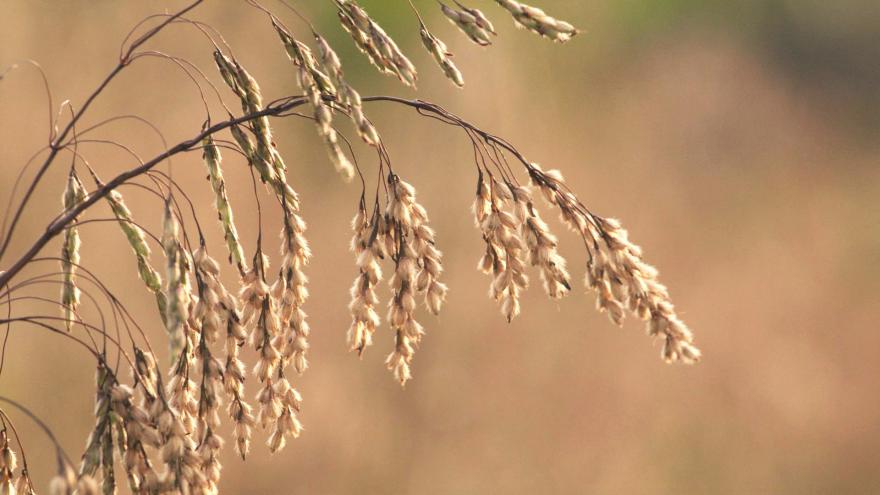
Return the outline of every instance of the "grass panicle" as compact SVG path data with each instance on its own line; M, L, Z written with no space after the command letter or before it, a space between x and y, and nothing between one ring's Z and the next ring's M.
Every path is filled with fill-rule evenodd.
M460 88L464 86L464 80L462 74L452 60L453 55L449 52L445 43L428 31L424 24L421 24L420 30L420 34L423 44L430 53L445 75L453 84Z
M325 38L315 33L315 38L321 63L324 68L335 82L338 91L337 96L341 104L345 105L350 118L362 140L370 146L377 147L380 141L379 134L371 122L364 114L361 96L345 79L339 57Z
M416 201L415 188L392 173L387 180L391 192L385 212L386 219L384 237L387 251L395 265L393 275L389 281L392 291L387 318L395 337L395 348L386 360L386 364L402 386L412 377L411 368L413 356L425 332L421 324L415 318L417 292L427 292L429 309L439 311L447 288L436 279L442 271L440 263L441 255L434 246L433 232L428 225L428 217L425 209Z
M515 22L516 26L533 32L554 41L563 43L568 41L580 32L574 26L567 22L551 17L542 10L538 8L521 3L515 0L494 0L511 14Z
M347 81L339 54L298 11L314 37L315 52L292 34L279 18L253 0L246 3L269 14L273 28L295 70L300 94L265 99L257 80L232 54L232 48L208 25L185 16L200 0L175 13L157 17L149 29L139 25L123 43L119 64L79 109L62 105L72 113L66 127L53 120L46 160L12 213L0 243L1 259L32 194L60 151L71 151L90 171L96 187L88 192L72 165L63 192L61 210L23 254L0 271L8 313L0 322L9 328L32 324L76 343L96 359L93 425L76 469L48 427L26 409L1 396L0 406L17 406L47 432L57 451L58 469L48 488L51 494L109 495L123 489L136 494L181 493L216 494L220 488L224 444L231 443L242 460L251 452L255 429L264 430L267 449L275 453L304 431L300 418L304 401L293 382L311 366L311 330L305 305L309 297L308 266L312 257L300 197L287 180L288 167L277 146L269 118L310 117L337 171L346 179L359 178L360 196L351 226L356 272L350 291L347 348L362 356L381 330L379 285L384 281L391 287L384 319L394 343L384 363L402 387L413 377L414 357L425 336L423 313L440 314L450 289L443 283L444 261L435 232L413 186L401 179L390 153L363 107L372 101L406 106L435 121L464 131L473 147L478 176L473 211L475 224L486 248L477 268L491 276L489 294L509 323L518 316L531 269L539 274L547 296L556 300L572 292L572 278L558 239L538 210L548 205L585 246L584 286L595 296L597 309L621 326L628 313L645 322L648 334L662 342L662 357L666 362L696 363L701 355L658 275L619 221L591 213L559 173L530 162L510 143L427 101L390 96L363 96ZM142 55L158 55L138 48L172 23L185 21L211 40L213 62L242 112L236 115L221 101L227 120L216 121L206 97L204 125L197 134L103 182L76 149L82 135L124 117L111 118L80 133L76 124L106 85ZM170 351L169 365L160 367L147 331L155 322L139 322L95 270L82 266L81 225L103 220L118 224L135 258L138 276L155 299ZM355 0L333 0L341 24L374 66L414 88L418 72L399 46ZM20 441L8 414L0 407L0 495L36 493ZM519 26L561 43L579 33L573 26L515 0L497 0ZM492 44L496 29L482 11L455 1L439 4L443 15L480 47ZM133 185L163 200L161 232L158 236L136 222L120 191L122 185ZM174 171L170 158L200 150L212 192L210 204L203 206ZM412 2L422 42L450 82L461 88L465 82L445 43L429 31ZM251 174L255 209L233 211L223 167L245 166ZM198 221L203 208L218 216L229 261L239 276L227 280ZM357 163L358 150L335 125L339 114L347 116L378 162L374 168ZM62 316L20 314L15 301L26 299L52 303L62 309ZM257 238L252 252L245 249L234 219L254 221ZM263 242L268 223L281 231L273 269ZM48 283L61 285L60 301L20 292ZM19 279L42 261L60 262L61 271ZM110 206L112 218L89 218L89 208L101 200ZM80 317L79 308L83 295L93 302L99 321ZM61 256L41 258L37 254L59 236ZM167 56L181 67L198 68L194 62ZM161 245L161 252L152 253L149 241ZM308 164L290 161L298 173ZM129 151L128 145L107 140ZM19 448L14 452L11 431Z
M164 322L166 315L167 299L162 287L162 277L149 261L151 251L147 243L144 231L132 218L132 214L124 201L123 196L118 191L114 190L105 196L105 198L110 207L112 212L125 236L135 256L138 268L138 274L148 290L154 294L159 312ZM97 187L101 189L105 185L90 168L92 177Z
M414 88L418 77L416 69L412 63L403 53L397 44L368 14L364 9L353 0L334 0L338 10L338 15L344 29L349 32L358 48L367 55L370 60L382 73L396 74L400 81L406 85Z
M476 224L481 233L486 246L486 250L478 265L480 270L493 277L489 293L492 298L499 302L502 313L509 323L520 313L520 298L522 291L528 287L529 280L525 272L525 263L524 256L525 246L519 234L521 227L520 221L507 210L513 198L509 185L490 176L484 176L482 171L478 180L477 195L473 207Z
M308 46L296 40L282 27L273 21L273 26L283 42L289 58L293 61L297 69L297 78L300 88L307 94L314 113L314 118L319 136L323 139L330 159L338 173L347 181L351 180L354 175L354 167L348 159L340 145L338 135L333 126L333 113L329 104L323 100L325 96L331 98L335 97L335 89L329 77L317 69L317 63Z

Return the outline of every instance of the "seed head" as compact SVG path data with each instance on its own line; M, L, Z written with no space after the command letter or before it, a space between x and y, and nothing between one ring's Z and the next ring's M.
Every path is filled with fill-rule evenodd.
M440 7L442 12L449 20L452 24L456 26L475 43L481 46L487 46L492 44L491 36L496 34L493 25L483 13L476 9L469 9L456 2L460 10L451 7L441 2Z
M557 42L566 42L580 32L570 24L566 22L552 17L548 15L541 9L517 2L516 0L496 0L496 2L504 8L513 16L516 26L530 31Z
M452 60L452 54L448 52L447 47L444 42L429 32L423 24L420 29L420 34L424 45L431 54L446 76L451 81L458 87L463 87L464 83L463 76Z

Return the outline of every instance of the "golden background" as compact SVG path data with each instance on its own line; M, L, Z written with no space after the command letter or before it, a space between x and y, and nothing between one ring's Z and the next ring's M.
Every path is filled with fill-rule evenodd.
M384 325L362 361L346 351L348 289L356 271L348 246L360 185L338 179L310 122L294 118L273 120L276 141L289 166L288 179L301 194L314 256L310 268L311 369L294 383L304 395L304 434L276 456L266 454L264 433L255 433L254 455L243 463L226 447L221 490L227 493L775 493L878 493L880 489L880 301L880 43L880 7L875 1L749 0L734 2L683 0L534 1L586 32L561 47L513 27L506 13L487 0L466 2L489 13L501 35L490 49L475 47L440 16L432 0L415 1L433 32L447 42L467 82L460 92L445 80L418 41L417 23L403 0L361 1L420 68L418 93L373 70L335 21L329 2L297 1L338 49L348 76L363 95L388 94L431 100L515 144L529 159L562 171L586 205L601 215L620 218L657 268L706 357L697 367L668 366L634 320L619 330L593 308L593 297L579 289L558 304L544 297L536 273L521 316L508 326L486 294L490 280L474 269L483 249L470 212L475 180L471 147L463 133L393 104L367 104L388 146L396 171L415 186L436 227L451 292L441 317L421 316L428 334L415 358L413 381L402 391L382 364L393 339ZM121 39L143 16L183 6L183 1L5 1L0 2L0 67L27 58L39 61L48 74L56 108L65 98L78 106L117 61ZM71 456L77 458L93 423L93 359L72 344L32 326L12 327L0 394L22 401L51 426ZM134 64L115 80L82 122L84 126L115 114L137 114L158 124L170 143L195 135L206 117L197 91L177 66L149 57ZM294 72L265 16L241 2L213 0L189 15L219 29L269 99L297 93ZM19 167L47 141L46 97L36 70L23 67L0 81L0 204L6 204ZM121 233L111 224L83 226L83 263L95 270L137 316L165 356L162 328ZM69 155L44 180L0 269L14 259L58 211ZM236 104L215 71L209 42L190 26L174 25L145 47L186 58L201 66L233 109ZM211 193L197 152L173 160L174 177L188 186L216 257L222 258L222 237L211 210ZM257 227L249 174L241 160L226 152L225 169L244 245L253 250ZM29 467L41 487L54 472L55 457L46 437L19 413L9 410L23 434ZM160 139L139 123L123 122L93 136L120 140L146 159L161 151ZM105 179L136 164L130 156L109 146L83 143L80 150ZM135 188L122 189L137 219L156 230L163 214L159 200ZM575 278L583 275L584 254L546 208ZM306 27L278 3L265 2L305 39ZM358 143L358 157L367 175L376 176L375 154ZM265 234L272 240L280 225L275 211L264 217ZM54 311L43 306L20 304L16 312ZM109 215L102 203L90 211L93 219ZM215 121L224 117L210 91ZM47 264L27 274L56 269ZM56 297L54 286L40 295Z

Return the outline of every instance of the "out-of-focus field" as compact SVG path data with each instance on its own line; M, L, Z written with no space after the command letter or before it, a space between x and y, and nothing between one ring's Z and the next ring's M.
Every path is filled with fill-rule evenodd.
M451 293L440 318L422 317L429 333L415 359L414 380L402 391L382 365L393 339L385 326L362 361L346 351L348 289L356 271L347 244L360 186L339 181L310 122L293 118L273 121L278 146L290 166L289 178L301 194L314 255L307 311L313 328L310 370L295 382L305 398L303 435L278 455L269 457L258 432L253 457L245 464L226 448L222 488L227 493L670 493L870 494L880 492L880 298L880 6L870 1L542 1L544 8L587 31L562 47L515 29L502 11L486 0L469 2L492 14L500 33L495 46L479 50L437 14L433 0L417 1L433 31L448 42L468 84L462 92L449 85L419 43L416 23L403 1L362 0L421 69L418 93L374 72L335 21L328 2L297 2L338 47L347 73L364 94L391 94L431 100L509 140L535 162L561 169L586 204L599 214L620 218L657 267L706 357L697 367L668 366L634 320L619 330L593 309L593 298L580 290L558 303L544 297L537 279L525 298L523 315L508 326L486 295L489 280L475 270L482 243L469 214L475 180L471 147L463 134L400 107L373 103L368 107L389 147L396 171L416 186L437 230ZM40 61L50 79L55 105L68 98L77 106L115 64L121 39L146 14L176 9L182 2L7 1L0 3L0 67L26 57ZM78 455L92 426L93 364L86 353L33 327L14 327L0 384L0 395L18 398L46 420L72 455ZM175 65L145 58L113 82L83 123L134 112L159 124L170 143L194 135L205 118L198 92ZM242 2L209 2L191 15L218 28L270 98L298 93L292 69L265 17ZM25 68L0 81L0 204L6 204L18 169L45 142L47 109L38 73ZM157 348L164 350L163 332L121 233L110 224L83 227L84 259L143 321ZM235 107L215 71L208 42L191 27L175 26L148 47L187 58L200 66ZM59 209L65 164L51 172L12 244L17 255ZM216 254L223 239L209 210L211 196L197 152L173 161L174 177L188 185ZM252 250L257 226L249 176L240 159L226 153L226 172L244 241ZM34 425L12 411L25 438L30 470L44 487L56 467L51 447ZM108 129L100 136L120 140L145 159L159 152L162 142L141 124L125 123ZM108 146L84 143L79 149L102 175L110 176L136 163L128 154ZM131 187L122 189L139 220L156 229L162 216L158 200ZM584 258L575 238L563 234L563 252L580 280ZM265 1L306 39L304 26L277 4ZM375 175L374 154L356 145L364 169ZM263 219L272 240L280 219L272 212Z

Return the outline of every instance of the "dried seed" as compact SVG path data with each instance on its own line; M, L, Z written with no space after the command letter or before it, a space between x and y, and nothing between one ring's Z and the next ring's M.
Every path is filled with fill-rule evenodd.
M423 24L420 29L420 34L424 45L431 54L446 76L449 79L458 87L463 87L464 83L463 76L451 59L452 55L448 50L444 42L430 33Z
M76 272L80 259L80 238L77 226L72 226L65 229L61 257L61 264L63 279L61 301L66 328L70 332L77 309L80 302L80 291L76 283ZM85 200L86 192L84 187L72 168L62 200L64 210L68 211L74 208Z
M496 2L504 8L513 16L516 26L528 30L557 42L566 42L579 33L579 31L567 22L556 19L548 15L541 9L520 3L515 0L496 0Z

